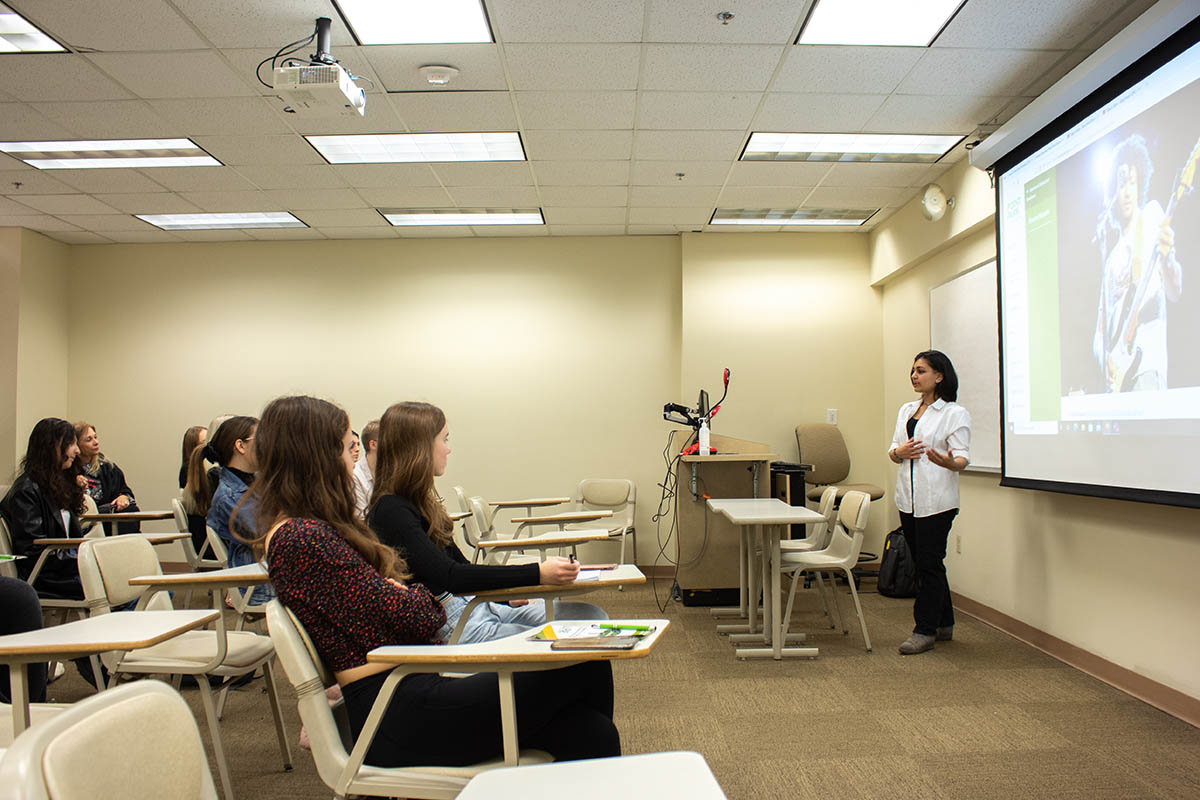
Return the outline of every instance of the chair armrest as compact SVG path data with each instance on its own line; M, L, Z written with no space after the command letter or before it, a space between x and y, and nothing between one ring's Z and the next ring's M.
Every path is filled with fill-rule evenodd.
M478 542L478 548L483 550L544 549L581 544L586 542L607 540L609 536L609 531L601 529L582 531L554 532L537 536L518 539L486 540Z
M584 511L564 512L559 514L543 516L514 518L511 522L520 525L553 524L575 522L584 522L613 517L613 512L609 510L595 510L593 511Z

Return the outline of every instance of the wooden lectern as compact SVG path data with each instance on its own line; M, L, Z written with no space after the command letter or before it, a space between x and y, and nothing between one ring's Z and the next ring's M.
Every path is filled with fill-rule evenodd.
M717 455L682 456L677 466L678 581L684 605L724 605L737 603L739 580L739 531L722 515L710 513L705 505L708 498L770 497L772 493L770 481L770 463L776 457L768 451L767 445L712 433L709 444L718 451Z

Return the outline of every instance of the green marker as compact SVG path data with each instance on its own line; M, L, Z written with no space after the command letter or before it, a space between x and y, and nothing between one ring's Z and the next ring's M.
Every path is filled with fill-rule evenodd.
M652 626L646 625L617 624L598 624L594 626L601 629L614 630L650 631Z

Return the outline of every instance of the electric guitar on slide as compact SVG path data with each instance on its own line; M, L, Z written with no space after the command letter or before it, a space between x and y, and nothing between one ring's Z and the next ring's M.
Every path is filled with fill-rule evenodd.
M1110 344L1107 362L1106 387L1107 392L1126 392L1131 390L1134 378L1138 375L1142 356L1142 349L1132 345L1138 326L1139 313L1149 286L1160 276L1161 249L1155 246L1150 265L1142 276L1131 301L1125 302L1122 314L1122 324ZM1193 189L1197 161L1200 156L1200 140L1198 140L1184 167L1180 172L1170 197L1163 224L1167 226L1171 225L1177 201L1191 194Z

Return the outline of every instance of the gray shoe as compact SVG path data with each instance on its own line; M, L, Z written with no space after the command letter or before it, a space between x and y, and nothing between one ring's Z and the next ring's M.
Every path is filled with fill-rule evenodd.
M899 646L899 653L903 655L909 655L922 653L933 649L937 637L914 632L906 641Z
M951 641L953 637L954 626L948 626L946 627L939 627L936 631L936 641Z

